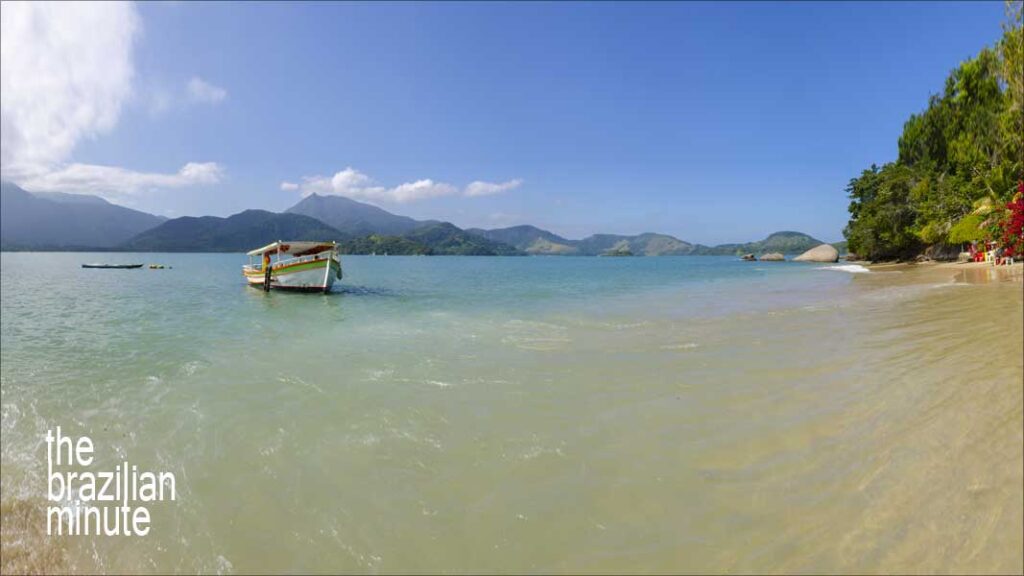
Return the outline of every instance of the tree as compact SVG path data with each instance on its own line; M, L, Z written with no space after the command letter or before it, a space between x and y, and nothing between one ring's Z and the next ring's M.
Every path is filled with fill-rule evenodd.
M951 71L940 94L931 95L924 110L909 117L899 138L897 160L880 168L874 165L848 184L850 221L844 231L852 251L871 259L908 257L925 246L973 239L994 226L1024 175L1024 41L1021 2L1008 3L1002 37L995 49L986 48Z
M850 251L862 256L873 259L901 258L909 256L921 247L921 243L914 231L913 224L917 216L914 204L910 201L911 191L915 185L915 174L913 168L897 163L891 163L880 168L873 166L851 181L847 188L851 201L850 210L852 218L844 231Z

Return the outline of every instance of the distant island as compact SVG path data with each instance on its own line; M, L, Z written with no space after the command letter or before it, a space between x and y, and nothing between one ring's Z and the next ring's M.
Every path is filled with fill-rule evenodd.
M210 216L169 219L118 206L96 196L54 193L31 193L8 181L0 184L0 250L47 251L242 252L278 239L337 240L342 254L408 255L563 256L650 256L763 254L773 252L797 254L823 243L804 233L783 230L756 242L710 246L690 243L666 234L646 233L635 235L596 234L575 241L533 226L524 225L495 229L462 229L450 223L433 220L417 220L341 196L310 195L282 213L251 209L225 218Z

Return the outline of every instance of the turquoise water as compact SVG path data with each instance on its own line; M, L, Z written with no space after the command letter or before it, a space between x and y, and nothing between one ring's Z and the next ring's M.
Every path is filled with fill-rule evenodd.
M1020 505L1020 373L1020 285L976 286L894 272L854 274L825 265L745 262L719 257L627 258L343 257L344 279L329 295L266 293L244 286L240 272L245 256L232 254L147 254L3 253L0 259L2 330L2 495L6 518L26 517L21 544L4 541L7 552L27 546L36 566L83 572L568 571L859 571L927 565L925 549L965 541L971 549L949 552L934 565L1020 570L1019 546L1010 551L1005 535L1019 534L1020 514L993 511ZM89 538L31 540L45 489L45 430L58 426L96 441L98 467L129 460L147 469L175 472L180 501L153 505L153 531L143 539ZM950 434L965 452L982 436L1007 439L985 448L999 458L973 461L962 487L940 440ZM989 331L975 336L939 310L959 307L992 323ZM977 345L1005 360L994 366L936 352ZM162 263L171 270L96 270L79 268L90 261ZM950 401L989 421L1002 423L994 431L962 419ZM927 533L912 529L964 512L968 519ZM992 399L981 404L961 387L968 381Z

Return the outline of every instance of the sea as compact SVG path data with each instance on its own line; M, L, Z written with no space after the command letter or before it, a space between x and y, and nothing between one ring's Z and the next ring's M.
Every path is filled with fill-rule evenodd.
M244 285L242 254L0 253L0 384L2 415L0 483L4 572L141 573L705 573L748 572L823 573L934 572L1020 573L1024 568L1024 348L1022 287L987 270L924 272L914 267L867 268L854 264L743 262L731 257L343 257L344 277L329 294L266 293ZM48 479L46 434L60 426L65 435L88 436L95 446L92 469L111 470L125 462L176 477L176 500L150 503L150 531L144 536L47 536ZM109 270L80 268L86 262L164 264L166 269Z

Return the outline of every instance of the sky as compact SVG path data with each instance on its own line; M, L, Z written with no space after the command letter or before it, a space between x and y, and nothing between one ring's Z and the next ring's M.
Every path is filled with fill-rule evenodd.
M958 63L999 40L1002 2L566 3L264 3L30 4L2 3L2 88L2 174L27 189L97 194L119 204L165 216L228 215L252 208L282 211L311 193L348 195L400 214L488 228L530 223L574 239L594 233L659 232L706 244L757 240L776 230L799 230L826 241L838 241L847 219L845 185L864 168L895 159L897 138L908 115L920 111Z

